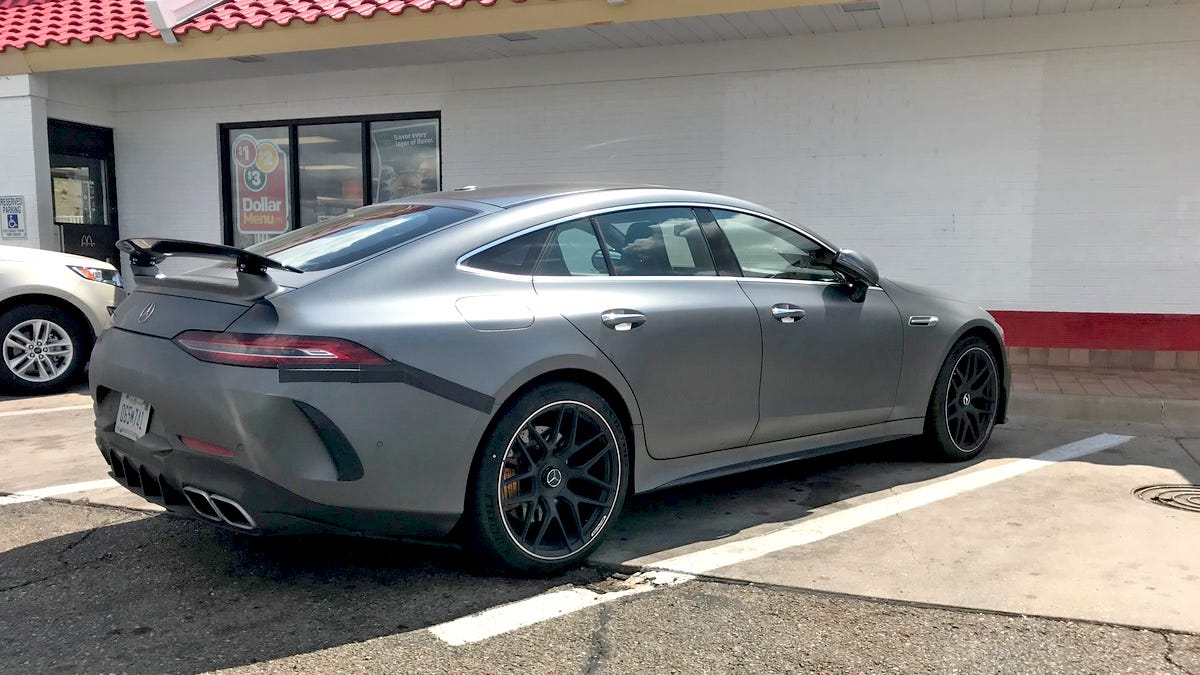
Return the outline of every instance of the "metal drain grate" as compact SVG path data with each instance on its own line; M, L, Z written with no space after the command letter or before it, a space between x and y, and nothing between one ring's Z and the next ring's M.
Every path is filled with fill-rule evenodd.
M1200 513L1200 485L1151 485L1134 490L1134 495L1141 499L1150 503L1177 509L1193 512Z

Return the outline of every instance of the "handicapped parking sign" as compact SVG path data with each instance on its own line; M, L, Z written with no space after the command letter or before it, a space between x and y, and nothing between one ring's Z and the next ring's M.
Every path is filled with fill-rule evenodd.
M26 233L24 219L24 196L0 196L0 212L3 216L4 227L0 231L0 238L7 239L26 239Z

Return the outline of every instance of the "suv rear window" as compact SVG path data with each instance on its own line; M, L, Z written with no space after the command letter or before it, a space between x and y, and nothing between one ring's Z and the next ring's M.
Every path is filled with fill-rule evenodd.
M320 271L356 262L429 233L475 216L477 212L468 209L412 204L381 204L361 208L323 222L301 228L245 249L305 271Z

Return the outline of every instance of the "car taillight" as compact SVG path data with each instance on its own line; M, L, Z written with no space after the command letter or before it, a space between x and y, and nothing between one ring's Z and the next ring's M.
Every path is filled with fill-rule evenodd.
M219 333L203 331L187 331L175 337L174 342L191 355L203 361L222 364L267 368L292 365L386 365L388 360L357 343L336 338L232 333Z

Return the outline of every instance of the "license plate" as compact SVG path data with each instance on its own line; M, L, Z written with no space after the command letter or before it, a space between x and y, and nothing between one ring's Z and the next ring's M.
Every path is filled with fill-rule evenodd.
M115 426L115 432L132 440L138 440L146 434L151 414L151 405L136 397L122 393Z

